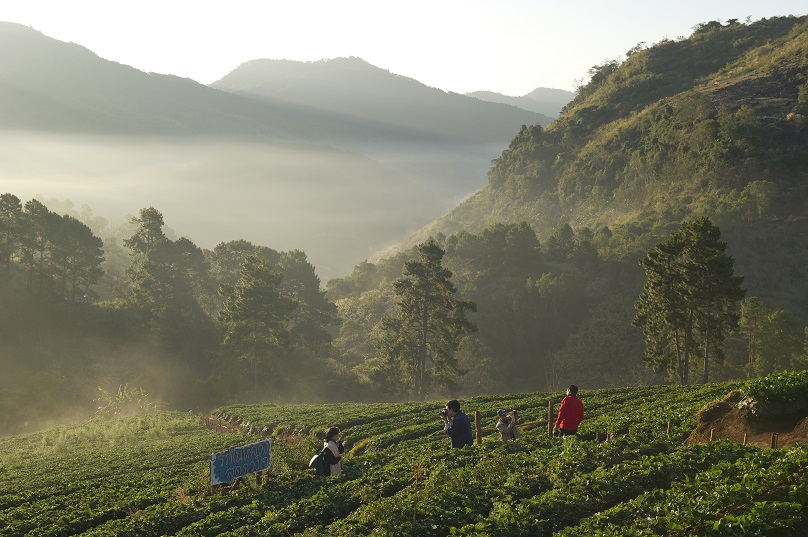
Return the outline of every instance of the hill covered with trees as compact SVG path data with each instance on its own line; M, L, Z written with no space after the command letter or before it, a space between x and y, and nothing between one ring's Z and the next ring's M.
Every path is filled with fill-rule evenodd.
M660 367L658 378L642 364L644 337L632 324L646 276L638 261L685 223L706 217L718 227L735 275L743 278L744 300L735 305L740 330L729 333L724 354L708 367L708 378L741 378L774 370L806 367L805 328L808 317L808 253L804 246L808 231L808 63L808 18L786 16L745 24L735 21L698 24L689 38L632 48L623 62L607 62L590 69L590 80L549 127L524 126L492 166L487 186L399 246L399 253L357 266L351 276L329 281L329 292L346 320L336 342L353 368L373 377L375 350L358 335L374 332L379 315L390 303L390 285L401 273L404 261L415 256L414 246L432 236L446 250L445 266L454 273L461 298L477 303L478 313L471 318L480 329L460 348L461 384L468 390L503 390L507 386L557 388L570 377L590 387L661 381L671 372Z
M788 17L743 24L737 22L700 24L690 38L632 49L626 61L593 67L590 81L554 124L522 128L491 168L488 185L422 233L435 236L378 262L361 262L349 276L328 281L325 289L303 250L279 250L236 238L207 249L165 230L162 213L153 207L142 209L117 236L99 240L91 214L61 214L35 199L24 202L11 193L3 194L0 216L0 350L6 360L0 414L9 432L26 430L46 417L87 416L98 405L119 397L137 406L145 394L174 408L201 409L230 402L383 400L556 390L572 382L589 389L660 383L731 381L808 367L806 336L808 267L806 201L806 17ZM721 278L702 278L701 267L711 267Z

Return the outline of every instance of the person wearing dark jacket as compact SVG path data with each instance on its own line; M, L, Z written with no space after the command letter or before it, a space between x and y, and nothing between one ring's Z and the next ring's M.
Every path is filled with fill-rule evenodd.
M566 394L561 403L555 425L553 429L553 434L559 436L565 436L576 435L579 424L584 420L584 408L581 400L577 397L578 389L576 385L571 385L566 389Z
M344 451L343 441L339 428L335 427L331 427L326 432L326 437L324 443L325 459L324 476L337 475L341 473L341 455Z
M444 432L450 437L452 448L458 448L472 445L473 441L471 425L468 416L460 410L460 403L456 400L452 400L447 403L445 408L440 414L445 422L444 428Z

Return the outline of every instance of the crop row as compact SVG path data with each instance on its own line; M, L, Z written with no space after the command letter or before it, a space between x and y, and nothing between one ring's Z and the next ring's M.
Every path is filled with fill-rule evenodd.
M745 456L735 461L723 460L695 476L692 480L676 483L668 490L658 488L644 493L633 500L599 513L560 533L564 537L581 536L640 536L681 534L716 535L759 535L763 536L792 535L795 528L806 523L808 499L808 445L798 445L787 450L751 451Z
M210 454L257 438L206 431L198 417L166 412L145 417L96 421L0 441L0 535L38 535L247 535L288 536L299 534L365 535L373 532L390 535L625 535L628 527L634 534L777 535L806 522L808 455L805 446L765 451L725 441L697 445L683 444L700 408L737 388L738 384L715 384L696 387L659 386L582 392L587 414L577 439L548 438L544 428L526 429L520 441L501 443L495 433L484 437L482 444L452 450L447 439L438 437L442 425L436 414L443 403L230 406L219 410L220 419L285 433L273 445L273 468L258 480L251 476L231 486L211 489L206 482ZM341 475L322 478L305 469L305 462L318 444L311 434L328 424L340 425L351 442ZM497 408L518 409L525 422L546 414L547 399L560 400L560 395L536 393L478 397L461 401L468 413L479 410L488 427ZM670 437L665 433L668 420L674 425Z

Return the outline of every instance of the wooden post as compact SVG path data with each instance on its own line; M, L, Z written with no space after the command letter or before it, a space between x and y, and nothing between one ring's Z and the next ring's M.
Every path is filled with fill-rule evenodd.
M775 432L772 433L771 443L771 447L772 449L776 449L777 447L777 433Z
M711 429L710 432L709 440L711 443L714 439L714 429Z
M475 411L475 421L476 435L476 439L478 446L482 442L481 419L481 415L480 411Z
M667 423L667 436L670 437L672 428L672 424L670 420Z
M745 446L747 445L747 437L748 433L744 433L742 445Z
M553 434L553 402L550 400L548 400L548 413L547 417L548 425L548 438L552 438Z

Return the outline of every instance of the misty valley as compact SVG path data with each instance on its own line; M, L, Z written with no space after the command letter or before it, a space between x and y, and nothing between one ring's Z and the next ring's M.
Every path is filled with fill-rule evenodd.
M445 93L350 57L311 63L264 60L247 62L210 86L112 63L77 45L59 42L21 25L0 24L0 41L20 52L1 57L5 113L0 138L2 283L3 406L7 432L22 431L124 400L202 411L224 403L378 401L556 389L572 379L591 388L748 378L806 366L806 221L806 75L790 51L803 45L805 20L794 16L749 23L699 24L690 37L632 48L625 60L594 65L576 94L539 89L522 98ZM681 276L676 288L696 302L672 302L654 288L659 251L684 275L695 271L688 259L710 259L709 288ZM684 308L681 317L655 313L665 305ZM411 313L415 303L425 304L420 329ZM433 289L418 299L414 289Z

